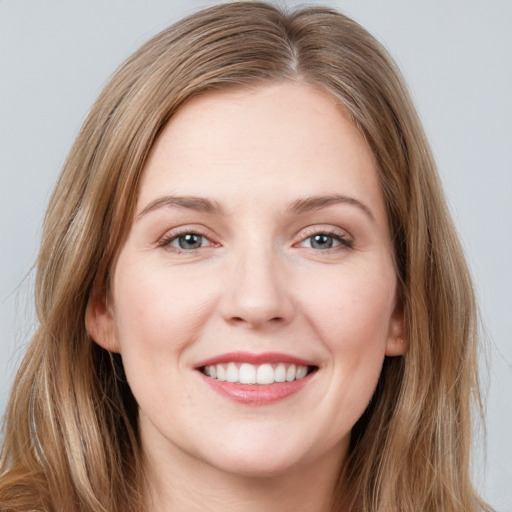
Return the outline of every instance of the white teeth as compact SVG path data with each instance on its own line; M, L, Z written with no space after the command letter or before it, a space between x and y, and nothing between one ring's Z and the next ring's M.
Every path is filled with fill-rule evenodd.
M239 382L239 372L238 367L234 364L236 363L229 363L227 367L226 374L226 381L232 383Z
M296 372L296 380L298 380L304 378L307 374L307 367L303 366L298 366Z
M274 379L275 377L275 382L281 383L286 381L286 368L284 364L283 363L279 363L276 368L275 370L275 374Z
M256 384L256 368L252 365L247 363L243 363L240 367L239 374L239 382L242 384Z
M270 364L263 364L258 367L257 372L257 384L273 384L275 380L274 374L274 370Z
M226 381L226 372L224 366L220 365L216 365L216 372L217 376L216 378L220 381Z
M247 363L238 364L233 362L226 364L220 364L205 366L203 370L205 375L211 378L232 383L268 385L275 383L291 382L306 377L308 373L308 366L282 363L274 364L267 363L259 365L254 365Z

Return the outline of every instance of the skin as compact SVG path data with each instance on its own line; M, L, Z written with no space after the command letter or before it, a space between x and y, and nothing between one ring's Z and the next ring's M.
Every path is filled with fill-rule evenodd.
M402 312L396 302L396 282L385 205L373 156L360 133L331 96L308 85L285 83L251 89L209 93L191 100L169 121L154 146L144 170L134 223L124 246L120 250L108 299L97 293L89 304L85 321L91 336L105 349L122 353L127 378L140 407L140 429L149 478L148 510L223 511L299 510L327 511L339 467L345 458L351 429L365 409L375 388L385 355L396 356L404 353ZM301 391L275 403L257 405L239 403L214 392L197 369L199 361L232 351L285 353L311 361L318 368ZM158 200L166 196L207 198L221 209L210 212L189 201L185 206ZM299 210L290 210L300 200L337 195L350 199ZM199 249L179 248L186 232L202 235ZM327 249L314 244L317 234L326 234Z

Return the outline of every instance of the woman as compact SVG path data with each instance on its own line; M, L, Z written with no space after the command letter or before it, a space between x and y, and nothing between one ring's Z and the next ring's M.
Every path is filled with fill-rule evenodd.
M121 67L96 102L68 158L48 209L38 269L37 303L40 326L17 377L7 416L1 463L0 500L1 510L265 510L345 511L490 510L475 493L470 480L471 404L477 399L475 306L470 278L444 200L427 142L398 72L381 46L356 23L328 9L312 8L289 14L263 3L235 3L213 7L186 18L148 42Z

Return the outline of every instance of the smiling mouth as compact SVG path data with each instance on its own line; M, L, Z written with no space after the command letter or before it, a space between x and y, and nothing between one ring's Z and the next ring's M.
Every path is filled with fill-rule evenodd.
M230 363L224 363L208 365L201 367L200 370L206 376L218 381L238 384L255 385L269 385L277 383L282 383L298 381L303 379L310 374L319 368L315 366L311 366L282 363L277 363L273 364L267 363L256 365L244 362L245 363L228 362Z

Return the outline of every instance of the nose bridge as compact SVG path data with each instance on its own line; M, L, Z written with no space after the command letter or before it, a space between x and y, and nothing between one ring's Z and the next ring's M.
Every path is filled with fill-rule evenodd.
M255 327L269 322L284 324L289 322L293 313L293 306L286 281L283 260L267 239L267 243L251 244L246 246L235 255L224 299L223 315L227 321L241 323Z

